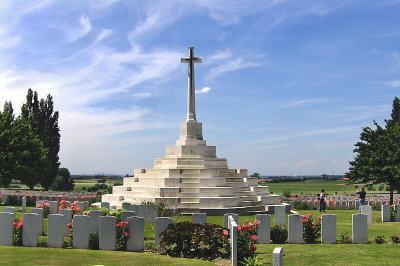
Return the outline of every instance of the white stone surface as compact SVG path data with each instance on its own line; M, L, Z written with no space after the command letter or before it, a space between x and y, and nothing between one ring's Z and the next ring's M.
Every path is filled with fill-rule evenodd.
M395 206L396 210L395 222L400 222L400 205L397 205Z
M131 211L132 209L131 203L127 202L123 202L122 205L122 209L126 210Z
M37 229L37 235L39 236L43 234L43 212L44 212L42 208L31 208L31 213L34 213L38 215L37 220L38 218L38 223L36 223Z
M145 219L145 223L154 223L157 216L157 214L154 207L149 205L131 205L131 209L136 213L136 216L142 217Z
M323 214L321 220L321 240L322 244L332 244L336 243L336 215L332 214Z
M79 249L88 249L89 247L89 238L90 234L89 227L89 217L84 215L75 215L73 219L73 247Z
M50 201L49 204L50 205L49 210L49 214L57 214L58 212L58 202L56 201Z
M372 206L366 205L362 205L361 208L361 213L367 215L367 218L368 226L372 226Z
M355 244L367 244L368 242L368 228L367 215L363 214L353 214L352 217L352 243Z
M260 244L270 244L270 215L268 214L257 214L256 216L256 220L260 221L260 223L258 229L258 239L257 243Z
M155 219L155 245L157 249L160 249L159 245L160 245L161 240L160 235L168 226L169 224L173 222L171 218L163 217L159 217Z
M128 217L136 216L135 212L133 211L122 211L121 214L121 220L122 222L126 222Z
M230 235L231 253L231 265L236 266L238 263L238 256L237 237L237 228L238 226L235 221L229 226L230 228Z
M24 212L26 211L26 197L22 197L22 201L21 206L22 204L21 208L21 211Z
M193 213L192 216L192 222L194 223L203 224L207 223L207 214L205 213Z
M231 216L233 217L237 224L239 219L239 218L238 214L232 213L227 213L225 214L224 215L224 227L228 228L229 224L228 221L228 217Z
M112 216L100 216L99 221L99 249L102 250L115 250L116 246L116 218Z
M14 213L3 212L1 213L0 214L0 246L13 246L13 233L14 229L13 225L14 221Z
M47 242L49 247L56 248L62 248L64 243L64 237L63 222L64 216L60 214L52 214L48 215L48 227Z
M381 205L381 214L382 222L390 222L390 205Z
M275 266L283 266L283 248L274 248L273 252L272 261L272 265Z
M70 223L72 223L72 210L68 209L60 209L59 212L60 215L63 215L63 220L62 227L61 227L64 234L64 236L68 236L69 230L67 226Z
M77 203L76 201L76 207L80 209L81 209L82 213L85 209L85 205L84 202L82 202L78 201Z
M282 225L282 226L286 225L286 215L285 206L275 206L275 224L278 225Z
M88 201L83 201L83 210L81 211L85 211L89 209L90 205Z
M15 207L4 207L2 211L3 212L11 213L15 214L16 212L16 211Z
M28 247L36 247L37 245L38 235L38 231L39 215L34 213L25 213L23 216L23 223L24 221L23 230L23 246Z
M288 231L288 243L291 244L302 244L303 242L303 233L302 216L300 215L294 214L296 215L289 215L288 218L289 222Z
M129 251L140 252L144 250L144 218L142 217L132 216L134 217L128 217L127 219L129 230L131 237L128 239L127 244L127 251Z
M102 216L102 211L98 210L91 210L89 213L89 231L90 233L94 233L99 231L99 217Z

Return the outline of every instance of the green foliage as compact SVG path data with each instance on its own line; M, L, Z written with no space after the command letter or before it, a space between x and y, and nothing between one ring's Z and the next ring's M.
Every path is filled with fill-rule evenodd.
M378 244L382 244L386 242L385 239L384 235L377 235L375 238L375 243Z
M94 250L99 250L99 236L98 232L93 232L95 233L90 233L89 240L89 249Z
M391 235L391 239L393 244L399 244L400 242L400 236L395 234L393 235Z
M23 220L17 219L16 219L13 225L14 226L13 241L13 245L16 246L22 246L23 244Z
M288 231L286 226L275 225L271 227L270 235L271 237L271 242L274 244L284 244L288 237Z
M219 257L224 258L228 258L230 254L229 246L229 233L221 226L213 224L200 224L189 222L179 222L177 223L172 223L159 235L162 239L160 245L169 256L178 257L198 258L212 260Z
M120 250L119 251L128 249L127 248L127 242L131 234L129 232L128 222L120 222L116 224L116 250Z
M255 257L249 257L244 259L244 265L249 266L262 266L263 264L257 256L253 256Z
M144 246L144 250L149 251L154 251L156 250L155 243L156 242L152 241L147 240L146 242L145 240Z
M352 239L351 238L347 232L343 233L342 233L337 241L340 244L350 244L352 243Z
M308 214L303 216L302 222L303 226L303 237L304 243L309 244L313 244L317 243L319 238L321 234L321 220L319 217L316 222L315 220L314 222L312 215Z
M90 192L95 192L99 190L106 189L108 189L108 186L106 184L102 183L96 183L94 186L90 187L87 188L87 191Z
M364 182L373 181L376 183L387 183L390 187L390 204L393 204L393 189L400 189L400 102L399 98L395 97L392 110L391 119L385 121L385 127L380 126L375 120L374 123L375 129L368 127L363 128L363 131L360 136L360 141L356 143L354 151L356 154L354 161L350 162L350 167L349 171L346 175L352 180L361 180Z
M255 252L257 248L255 244L258 239L257 235L258 231L258 226L260 222L256 220L254 223L250 223L247 219L244 225L238 225L237 230L238 231L237 236L238 261L242 264L244 264L246 258L251 258L255 257Z
M121 222L121 212L127 210L121 209L116 209L98 208L92 207L87 210L83 212L83 215L90 215L90 210L101 210L102 212L102 216L114 216L116 219L117 223Z
M59 168L58 171L58 175L54 182L53 183L50 189L54 191L69 191L73 190L74 184L74 182L72 178L71 177L69 170L66 168Z
M299 210L308 210L309 208L308 204L306 203L308 202L302 201L295 201L294 209Z
M22 105L21 114L21 118L28 123L34 134L42 141L43 145L48 151L46 155L46 159L48 164L47 170L38 181L47 191L53 183L57 175L57 172L60 164L59 161L58 153L60 149L60 138L58 122L59 115L58 111L54 111L53 100L51 95L47 95L46 99L38 100L38 94L29 89L26 98L26 103Z

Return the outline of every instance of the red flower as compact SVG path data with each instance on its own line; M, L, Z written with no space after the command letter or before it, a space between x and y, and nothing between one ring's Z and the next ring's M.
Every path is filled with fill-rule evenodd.
M126 232L125 235L125 237L129 237L128 238L132 235L128 232Z
M252 251L256 251L257 249L258 248L254 245L253 245L250 247Z
M230 233L226 230L223 230L223 235L228 236L229 234Z
M67 226L70 230L71 229L73 228L73 224L72 223L68 223Z
M245 220L245 223L248 224L249 222L249 220Z
M81 212L81 209L79 208L75 208L76 213L77 212Z
M243 226L239 226L241 225L237 226L237 231L240 231L238 232L242 231L243 227L242 229Z
M36 208L42 208L42 205L38 204L37 203Z
M254 235L252 235L251 238L252 241L257 241L258 240L258 236Z

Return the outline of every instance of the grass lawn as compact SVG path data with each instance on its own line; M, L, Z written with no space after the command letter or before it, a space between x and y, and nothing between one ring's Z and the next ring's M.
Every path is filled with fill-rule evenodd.
M172 258L168 256L149 253L125 252L102 251L90 250L62 249L40 248L8 247L0 246L0 251L1 257L0 264L7 265L194 265L213 265L213 263L205 261L199 260L176 258Z
M264 184L269 186L269 190L275 194L281 195L285 193L290 193L291 195L300 194L315 194L320 193L321 189L325 189L326 194L335 194L336 191L339 194L353 194L363 185L359 184L346 184L346 181L330 180L307 180L304 182L293 182L271 183ZM380 191L372 191L376 193ZM373 185L376 187L379 185ZM381 192L386 192L385 190ZM358 188L354 187L357 186Z

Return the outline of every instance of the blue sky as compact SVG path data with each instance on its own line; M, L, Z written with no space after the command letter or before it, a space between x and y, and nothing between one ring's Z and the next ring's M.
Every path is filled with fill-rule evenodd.
M18 111L29 87L37 91L42 98L49 93L54 97L56 109L60 111L61 144L60 163L74 174L93 173L132 173L134 168L151 168L155 157L164 157L165 145L174 145L179 133L179 123L185 120L187 89L187 64L180 64L180 57L187 56L187 46L195 46L195 55L203 57L203 63L196 64L197 120L203 123L203 134L208 144L217 146L217 156L228 159L229 168L244 168L267 175L344 174L348 169L348 163L353 157L352 151L363 127L372 125L373 119L381 123L390 116L392 99L400 92L400 1L266 1L188 1L129 1L119 0L58 1L40 0L27 2L20 0L1 0L0 8L0 103L10 99Z

